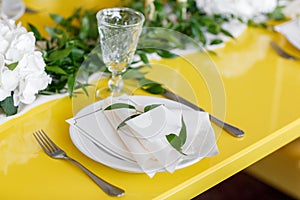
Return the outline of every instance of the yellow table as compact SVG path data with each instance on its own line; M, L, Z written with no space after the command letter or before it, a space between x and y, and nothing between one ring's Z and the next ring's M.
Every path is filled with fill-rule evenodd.
M221 74L226 94L226 121L236 125L246 131L245 138L235 138L216 128L221 133L218 137L218 145L220 153L216 156L204 159L189 167L176 171L172 174L164 172L156 175L151 180L147 175L123 172L115 170L93 161L82 154L72 143L69 136L69 128L65 120L73 116L72 100L67 97L49 102L33 109L21 117L12 120L0 126L0 199L110 199L79 169L68 162L50 159L39 147L32 137L32 132L41 128L45 129L54 140L67 151L70 156L83 163L91 170L104 179L125 189L127 194L119 199L188 199L201 193L234 174L242 170L299 137L300 133L300 120L299 116L300 100L300 62L285 60L276 55L269 45L270 40L277 40L283 46L295 54L300 52L290 46L283 37L266 30L250 28L235 40L229 41L225 48L216 50L217 56L212 57ZM41 27L52 22L48 19L48 12L68 14L69 10L82 5L85 7L94 8L97 2L92 0L86 7L87 2L76 0L64 1L68 9L58 0L29 0L25 1L30 8L41 10L38 14L27 14L20 20L24 22L31 21ZM160 61L176 68L185 64L181 59ZM210 111L209 99L204 99L201 106ZM104 4L108 6L115 6L118 2L111 1Z

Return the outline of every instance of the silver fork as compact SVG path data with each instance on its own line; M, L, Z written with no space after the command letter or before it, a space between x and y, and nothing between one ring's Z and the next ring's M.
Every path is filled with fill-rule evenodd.
M279 46L276 42L272 41L271 43L270 41L270 44L275 51L276 51L278 55L284 58L292 60L300 60L300 58L299 58L288 53Z
M33 134L35 138L39 144L46 154L52 158L63 159L69 160L79 167L106 193L111 196L120 196L124 195L125 191L105 181L97 176L81 164L75 160L71 158L49 138L46 133L42 130L39 130L34 133Z

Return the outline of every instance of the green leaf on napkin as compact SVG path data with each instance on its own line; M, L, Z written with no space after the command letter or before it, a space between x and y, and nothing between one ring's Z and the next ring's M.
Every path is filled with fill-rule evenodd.
M186 129L186 125L184 121L183 116L181 119L182 125L179 135L180 140L181 138L182 144L183 145L184 145L186 141L187 133Z
M173 134L166 135L166 137L168 141L171 145L173 147L178 151L183 154L182 150L181 146L182 148L182 142L178 135L171 133Z
M182 152L182 146L185 144L187 135L185 121L184 123L183 117L181 118L182 126L180 132L178 136L177 135L173 133L166 135L166 138L172 147L174 148L179 152L184 155L186 155L186 154Z
M144 108L144 112L146 112L155 108L162 105L163 104L153 104L149 105Z
M136 117L140 115L141 114L135 114L133 115L128 117L124 120L118 125L117 130L122 127L126 125L126 121L127 121Z
M116 103L114 104L113 104L105 108L104 110L110 110L124 108L132 109L136 110L136 108L132 105L124 103Z
M118 129L126 125L126 121L127 121L136 117L144 113L157 107L163 105L161 104L150 104L152 105L148 105L144 107L144 112L138 113L128 117L119 124L117 128ZM127 105L128 107L128 104Z

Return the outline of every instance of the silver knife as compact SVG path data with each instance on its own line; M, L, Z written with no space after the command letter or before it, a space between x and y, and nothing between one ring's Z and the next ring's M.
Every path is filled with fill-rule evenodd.
M223 129L232 135L236 137L243 137L244 135L244 131L234 126L222 121L219 119L210 114L209 113L210 119L210 120ZM171 100L173 100L181 103L185 105L190 107L195 110L199 110L205 112L205 110L199 107L185 99L176 94L169 90L164 88L164 93L162 93L163 96Z

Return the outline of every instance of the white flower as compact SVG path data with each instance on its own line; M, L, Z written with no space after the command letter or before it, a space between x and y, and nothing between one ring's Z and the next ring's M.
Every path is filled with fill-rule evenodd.
M11 95L11 91L10 90L6 90L3 86L2 88L2 79L3 75L2 71L3 71L5 67L4 64L5 64L4 59L4 57L1 53L0 56L0 84L1 82L0 89L0 101L5 99L7 97Z
M29 74L21 80L18 88L14 93L13 100L14 98L14 106L19 105L20 102L27 104L29 104L33 102L36 98L36 94L37 94L39 90L45 89L50 82L51 80L49 76L45 73L40 73L42 74Z
M41 52L37 51L36 51L29 53L25 54L19 62L16 68L16 70L19 70L22 75L25 76L32 73L40 74L44 72L44 69L46 65L42 57L42 56Z
M5 56L6 56L7 61L12 63L17 61L21 59L27 52L31 52L34 51L35 47L35 38L32 32L28 33L26 33L16 32L16 33L10 43L9 47L6 52Z
M0 23L0 101L1 101L13 94L14 105L17 106L21 103L28 104L32 103L35 99L38 91L45 89L52 79L46 74L45 69L46 64L43 59L41 52L35 50L35 38L32 32L27 32L25 28L21 26L21 24L16 25L13 20L1 20Z
M42 57L42 56L41 52L35 51L28 54L24 54L23 58L20 60L17 66L14 71L17 71L19 75L19 85L17 89L14 93L14 105L16 106L21 102L26 104L30 104L31 103L35 100L35 96L38 92L40 90L45 89L50 82L51 82L51 78L47 75L44 69L46 65Z
M202 9L208 14L233 14L243 18L249 19L254 17L262 13L267 13L273 11L277 5L277 0L263 0L265 1L257 0L196 0L197 7Z
M300 17L300 0L295 0L290 2L286 5L285 6L283 10L283 13L287 16L293 19L298 18L296 17Z

